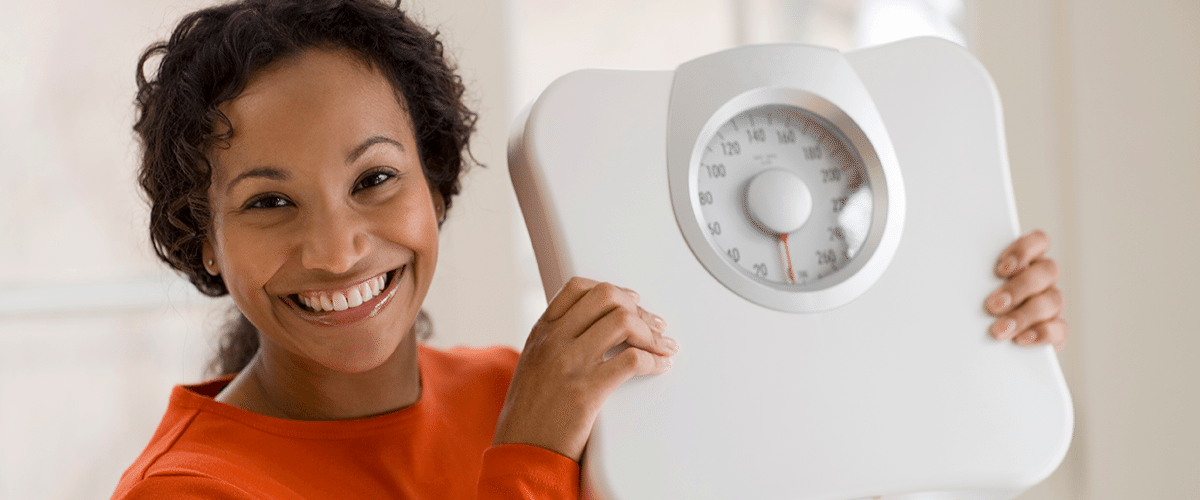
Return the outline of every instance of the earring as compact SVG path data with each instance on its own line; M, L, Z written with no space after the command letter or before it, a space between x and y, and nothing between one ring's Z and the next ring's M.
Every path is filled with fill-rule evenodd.
M212 259L208 259L206 263L206 271L211 275L215 277L218 273L213 270L214 266L214 260Z

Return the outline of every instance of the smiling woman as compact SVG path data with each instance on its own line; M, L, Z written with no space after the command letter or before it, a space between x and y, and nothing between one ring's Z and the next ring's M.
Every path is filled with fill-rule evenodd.
M150 47L140 60L137 131L143 147L140 181L151 203L151 235L157 255L210 296L229 294L243 317L229 335L219 361L224 376L203 384L176 387L161 425L143 454L122 476L115 498L391 498L572 498L578 495L578 461L602 399L628 377L665 372L677 345L662 334L664 322L637 306L637 294L614 286L577 278L558 295L534 330L522 358L509 348L439 350L417 344L423 305L437 264L439 229L458 187L475 115L462 104L463 88L435 37L396 8L370 0L247 1L202 10L184 18L168 41ZM623 342L634 347L607 361L602 353ZM156 73L144 69L153 58L159 58Z

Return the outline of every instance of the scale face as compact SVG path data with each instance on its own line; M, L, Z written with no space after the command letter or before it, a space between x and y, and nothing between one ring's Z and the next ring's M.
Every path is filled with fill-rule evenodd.
M691 161L672 165L672 182L671 186L676 204L685 196L690 206L675 206L676 215L691 249L714 277L743 298L761 305L787 311L808 312L839 306L863 293L881 274L885 266L865 266L871 259L890 260L890 256L878 251L891 212L903 211L902 203L889 204L887 177L900 177L896 164L882 165L874 144L888 145L886 136L871 140L843 110L815 94L798 89L760 88L738 95L715 112L700 132ZM857 273L870 273L851 283L846 280ZM900 232L891 230L888 238L897 238ZM892 224L903 217L891 216Z
M790 54L795 59L782 66L777 54L759 47L715 54L686 63L675 72L667 128L669 189L679 228L693 253L715 279L746 300L780 311L813 312L831 309L852 301L872 286L887 268L901 237L905 208L904 186L891 141L868 92L840 52L815 48Z
M1012 498L1054 471L1069 445L1073 418L1069 395L1051 348L1023 348L990 339L982 300L1001 282L991 272L995 257L1018 235L997 93L983 67L960 47L937 39L915 39L845 54L830 49L794 44L743 47L712 54L664 71L582 70L559 78L520 114L509 140L509 166L548 300L574 275L638 290L642 307L665 318L683 347L667 374L630 380L609 397L596 423L583 460L585 497L608 500L717 499L750 498L812 500L955 498L978 500Z

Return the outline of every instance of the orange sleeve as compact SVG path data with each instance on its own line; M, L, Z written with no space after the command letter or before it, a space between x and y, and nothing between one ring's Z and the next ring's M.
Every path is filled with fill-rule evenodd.
M478 486L477 500L578 500L580 493L580 468L578 463L568 457L540 447L522 444L505 444L488 448L484 453Z
M151 476L140 481L122 496L118 498L122 500L157 500L161 499L184 500L254 500L255 497L244 491L220 480L201 476L179 475Z

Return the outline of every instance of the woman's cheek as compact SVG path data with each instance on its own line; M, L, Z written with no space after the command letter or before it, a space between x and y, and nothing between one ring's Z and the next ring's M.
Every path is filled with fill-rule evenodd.
M276 260L287 253L274 245L282 241L275 235L250 230L244 227L233 226L226 228L223 249L224 256L229 268L227 272L223 269L225 276L226 286L239 302L243 301L270 300L265 295L265 287L270 275L270 270L278 267Z

